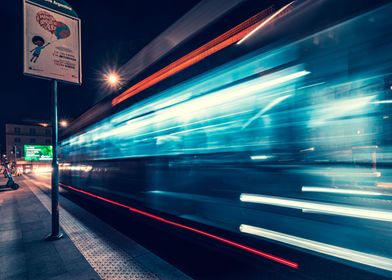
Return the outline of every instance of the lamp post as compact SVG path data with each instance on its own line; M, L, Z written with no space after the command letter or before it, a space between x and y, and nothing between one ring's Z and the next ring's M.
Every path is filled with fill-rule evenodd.
M35 0L23 0L23 20L24 48L23 73L30 76L47 79L52 81L52 143L53 148L51 192L52 194L52 231L46 240L59 240L64 235L60 232L59 217L59 202L58 183L59 179L58 160L58 131L57 90L58 82L66 82L81 86L82 81L81 52L81 25L80 18L70 5L64 0L49 1ZM50 37L50 41L45 46L44 44L48 34L44 33L43 29L48 31L47 26L55 28L50 31L57 38ZM41 50L45 47L45 59L40 58L38 64L34 65L41 54ZM39 46L34 41L41 42ZM35 52L31 55L32 49L33 47ZM42 34L39 36L34 34Z
M59 190L58 183L59 179L58 177L59 173L58 166L58 127L57 92L57 80L53 80L53 86L52 109L52 141L53 149L52 166L51 189L52 205L51 203L52 221L52 233L45 240L49 241L57 240L63 237L63 235L60 231L59 220Z

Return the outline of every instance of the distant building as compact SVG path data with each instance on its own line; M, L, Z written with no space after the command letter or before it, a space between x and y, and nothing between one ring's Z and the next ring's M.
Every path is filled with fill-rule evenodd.
M14 147L16 147L16 161L24 161L24 145L51 145L51 127L34 125L22 124L6 124L5 134L6 138L6 154L9 161L15 161Z

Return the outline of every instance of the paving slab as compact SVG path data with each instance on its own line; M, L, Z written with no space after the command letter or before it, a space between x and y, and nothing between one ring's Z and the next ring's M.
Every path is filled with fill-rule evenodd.
M50 208L50 194L48 182L27 177L17 179L21 187L15 191L0 191L0 217L9 216L5 219L0 219L0 280L19 279L79 279L83 280L108 279L191 279L186 275L136 242L111 227L101 220L66 198L61 197L60 216L60 223L61 229L65 234L63 239L53 242L47 242L43 239L50 231L51 225Z
M23 279L84 279L89 280L101 279L71 241L66 234L63 239L53 242L48 242L43 239L50 233L51 226L50 221L50 214L26 185L26 178L18 178L17 180L21 187L17 190L8 190L2 189L0 193L0 280ZM78 268L68 265L77 260L78 264ZM66 254L56 248L66 248ZM5 183L0 179L0 185Z

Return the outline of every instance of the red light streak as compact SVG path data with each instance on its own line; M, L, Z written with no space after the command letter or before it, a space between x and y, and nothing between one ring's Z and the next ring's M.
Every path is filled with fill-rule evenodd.
M67 185L60 183L61 186L89 196L106 202L129 210L130 211L152 219L174 226L180 228L202 235L221 242L254 254L259 256L276 262L287 266L293 268L298 269L299 265L296 263L273 255L236 242L232 241L210 233L179 223L175 222L139 209L105 198L83 190Z
M237 44L241 44L243 42L248 38L251 36L260 29L266 25L270 22L276 17L289 8L294 2L293 0L292 2L286 5L280 9L272 15L265 20L260 23L259 25L237 42Z
M124 92L112 100L112 105L114 106L127 99L156 84L165 79L193 65L219 51L239 41L261 25L259 24L264 21L266 16L272 13L272 7L264 10L221 35L211 41L196 49L179 59L161 69L150 76L135 84L129 88Z

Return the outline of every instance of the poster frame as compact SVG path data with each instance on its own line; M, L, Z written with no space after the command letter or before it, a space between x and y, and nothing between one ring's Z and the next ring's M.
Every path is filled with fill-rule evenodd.
M81 19L59 11L39 4L33 1L29 0L22 0L23 2L23 42L23 74L27 76L48 80L56 80L64 83L71 84L82 85L82 57L81 34ZM78 25L78 82L75 82L63 79L56 78L50 77L43 75L34 74L26 72L28 66L26 62L26 52L27 48L26 43L27 30L26 13L26 4L33 5L43 9L57 14L61 16L67 17L76 21Z

